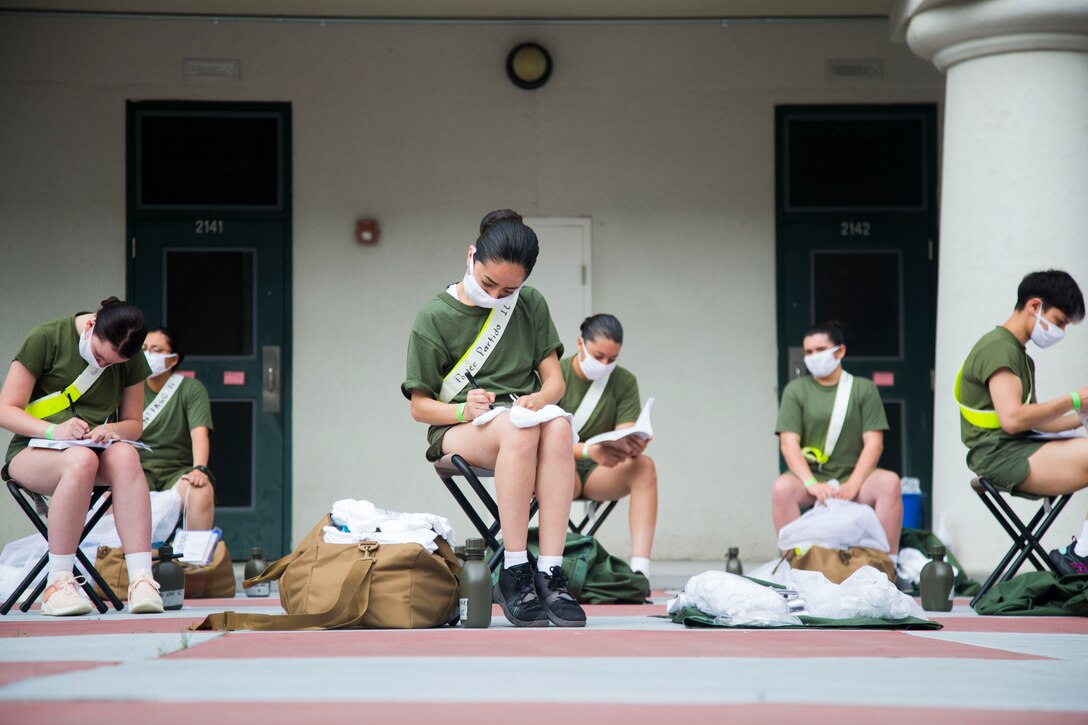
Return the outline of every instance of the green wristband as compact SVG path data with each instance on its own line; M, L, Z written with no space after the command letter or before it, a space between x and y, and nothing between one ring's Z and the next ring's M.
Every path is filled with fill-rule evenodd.
M54 440L53 435L54 431L58 424L51 424L46 430L45 435L46 439L50 440Z
M466 421L463 415L466 403L462 403L457 406L456 413L457 418L461 422L466 422Z
M1073 410L1079 413L1081 409L1081 399L1077 390L1070 393L1073 403Z
M803 482L804 487L807 489L818 482L817 478L814 475L807 480Z
M588 459L590 458L589 453L589 446L583 444L583 448L582 455L583 459Z

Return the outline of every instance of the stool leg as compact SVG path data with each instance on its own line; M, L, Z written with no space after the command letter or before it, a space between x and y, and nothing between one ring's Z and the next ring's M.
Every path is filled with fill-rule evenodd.
M112 503L110 492L96 489L92 498L91 507L94 511L86 523L80 538L81 543L109 510ZM124 605L113 590L78 547L75 556L86 572L110 601L116 611L121 611ZM105 613L108 609L92 586L87 582L83 587L100 613ZM96 510L94 507L101 498L101 503Z
M589 530L587 535L593 537L618 503L618 501L611 501L598 516L592 527Z
M16 602L18 598L30 585L46 566L48 561L48 553L39 559L35 566L24 578L0 608L0 615L7 615ZM25 612L29 609L29 605L24 609L20 610ZM37 598L36 596L28 600L32 602Z

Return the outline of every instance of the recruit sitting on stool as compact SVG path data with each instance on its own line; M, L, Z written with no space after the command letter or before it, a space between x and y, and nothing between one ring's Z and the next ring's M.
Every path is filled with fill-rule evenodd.
M48 520L49 578L41 609L43 615L67 616L88 614L93 609L73 573L76 551L96 482L109 485L116 525L126 558L130 580L128 609L133 613L162 613L164 608L152 575L150 497L136 450L124 441L141 437L142 383L150 371L140 348L147 330L142 312L134 306L111 297L104 301L97 313L81 312L34 326L12 362L0 393L0 426L15 433L8 448L4 477L16 480L23 489L51 498ZM107 447L91 448L75 446L57 450L30 446L31 440L113 442Z
M857 501L873 507L887 537L890 557L896 563L902 523L902 502L900 479L895 473L876 467L883 449L883 435L888 425L878 390L871 380L850 375L841 365L846 352L845 338L840 323L830 321L811 327L803 337L804 363L812 374L792 380L783 391L776 431L780 439L780 448L788 469L774 483L772 495L774 524L777 531L800 516L800 509L831 498Z
M961 411L961 439L968 448L967 464L980 478L1009 493L1047 498L1059 497L1088 487L1088 437L1041 441L1039 434L1071 432L1084 425L1088 387L1082 387L1043 403L1037 402L1034 360L1025 352L1028 340L1040 348L1050 347L1063 339L1066 327L1085 318L1085 306L1082 292L1072 277L1064 271L1049 270L1027 274L1019 284L1015 309L1006 321L981 337L968 354L956 379L955 396ZM1051 552L1048 559L1059 574L1088 574L1088 520L1069 545Z
M588 318L581 324L576 353L560 361L560 368L567 387L559 406L574 413L574 428L580 440L572 445L578 476L576 497L594 501L616 501L630 495L629 522L631 537L631 568L649 577L651 552L657 515L657 473L654 461L643 453L650 440L631 435L615 443L587 446L582 442L604 432L633 427L641 411L637 379L626 369L616 365L623 342L623 329L618 319L610 314L598 314Z

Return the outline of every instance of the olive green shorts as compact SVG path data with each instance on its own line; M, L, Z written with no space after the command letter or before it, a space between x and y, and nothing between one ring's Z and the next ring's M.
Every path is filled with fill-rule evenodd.
M967 457L968 466L979 476L986 478L999 488L1011 492L1026 479L1030 471L1028 458L1044 445L1045 441L1025 439L1006 439L1000 441L983 443L970 450Z
M590 459L581 458L576 460L576 470L579 478L580 488L578 493L581 494L590 475L595 471L599 464Z

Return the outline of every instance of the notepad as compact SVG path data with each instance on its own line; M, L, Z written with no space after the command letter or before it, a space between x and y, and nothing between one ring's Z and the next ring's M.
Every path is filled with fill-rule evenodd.
M199 566L205 566L211 563L217 545L223 533L220 528L216 527L210 530L191 530L181 529L176 533L173 543L174 550L180 552L179 561Z
M648 439L653 436L653 431L650 416L651 408L655 400L652 396L646 402L633 426L606 432L596 435L584 442L584 447L617 441L627 437L636 436L644 440Z
M115 443L126 443L136 448L149 451L153 450L146 444L138 441L123 439L109 439L102 441L96 441L88 439L62 440L52 440L40 438L33 438L28 443L29 447L56 450L62 450L74 447L82 447L96 449L106 449Z

